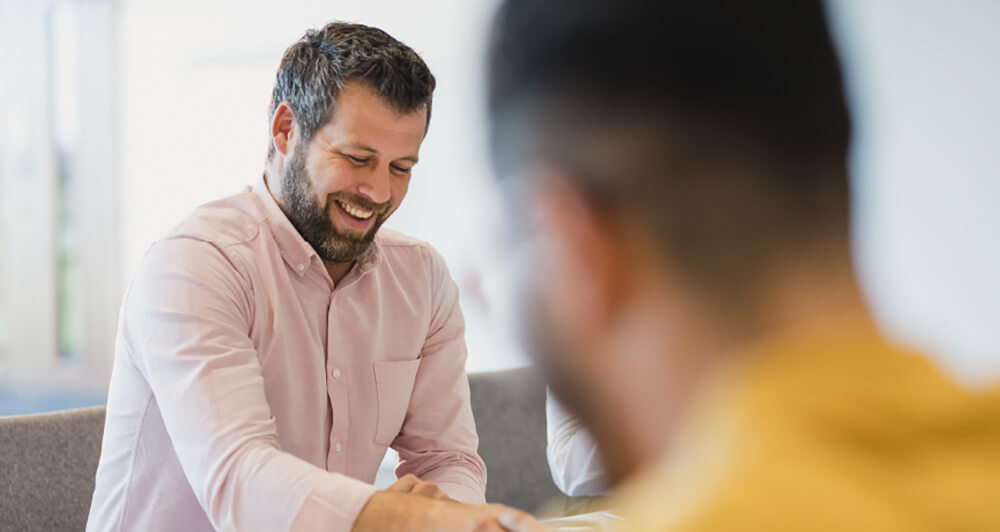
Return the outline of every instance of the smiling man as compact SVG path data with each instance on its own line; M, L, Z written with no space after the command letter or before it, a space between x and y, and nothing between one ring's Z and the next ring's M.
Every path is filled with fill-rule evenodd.
M203 206L148 250L123 305L106 424L88 530L399 530L501 530L533 525L529 517L508 508L483 505L486 476L470 409L463 321L456 288L440 255L426 243L380 228L405 197L429 122L435 79L416 53L379 29L335 22L304 36L286 51L278 71L269 116L270 145L263 179L242 193ZM399 451L398 483L379 493L371 483L388 446Z

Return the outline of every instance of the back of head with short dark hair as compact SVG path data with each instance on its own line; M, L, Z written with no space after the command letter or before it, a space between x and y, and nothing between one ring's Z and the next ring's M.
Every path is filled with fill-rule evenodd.
M495 166L502 175L514 172L523 161L539 161L559 167L612 212L630 213L676 262L708 283L737 279L741 283L771 259L804 242L831 237L846 238L848 213L846 165L850 126L839 67L820 0L656 0L506 0L497 16L489 59L488 101Z
M428 67L415 51L380 29L359 24L332 22L320 29L307 31L304 36L285 51L278 70L269 110L269 124L279 104L288 100L304 139L308 141L316 131L329 120L333 112L338 92L349 81L358 82L369 86L400 114L407 114L425 107L429 124L433 92L436 82ZM268 152L269 159L274 151L273 143Z

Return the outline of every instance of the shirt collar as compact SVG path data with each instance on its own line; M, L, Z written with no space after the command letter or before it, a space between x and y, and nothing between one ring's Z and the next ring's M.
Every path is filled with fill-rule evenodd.
M305 274L314 262L322 266L322 261L310 244L304 240L278 205L271 193L263 175L258 183L252 187L252 194L264 218L274 237L282 257L291 269L300 277ZM375 239L365 252L357 259L354 270L362 274L372 271L381 263L382 259L380 240L378 233Z

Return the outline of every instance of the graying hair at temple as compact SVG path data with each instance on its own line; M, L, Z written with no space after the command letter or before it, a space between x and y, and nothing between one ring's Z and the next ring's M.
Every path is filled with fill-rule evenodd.
M304 36L285 51L278 70L268 114L268 124L281 101L289 101L303 138L308 141L316 130L323 126L331 117L339 90L349 81L361 82L369 86L392 107L401 114L408 114L426 106L429 126L432 97L436 81L426 64L414 50L378 28L352 23L332 22L320 29L307 31ZM274 152L273 143L268 150L269 160Z

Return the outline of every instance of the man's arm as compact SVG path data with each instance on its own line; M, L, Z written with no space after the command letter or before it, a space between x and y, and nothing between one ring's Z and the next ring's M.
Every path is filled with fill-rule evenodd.
M448 272L442 257L429 246L424 248L425 262L431 283L432 314L429 331L421 353L421 359L404 424L392 445L400 454L399 477L410 473L423 480L435 482L448 496L457 501L476 504L484 502L487 469L477 453L478 441L471 409L468 380L465 372L466 348L464 337L464 321L459 305L458 289Z
M553 479L560 490L570 496L594 496L603 494L607 486L607 476L602 462L599 456L596 442L579 421L563 409L551 394L547 394L546 406L548 443L547 456Z
M259 358L248 334L254 312L247 281L232 258L212 244L186 237L161 241L151 248L140 266L123 309L122 335L135 363L148 381L186 478L214 527L219 530L267 530L312 529L321 523L325 530L348 530L375 490L373 486L340 474L329 473L279 449L275 424L266 398Z

